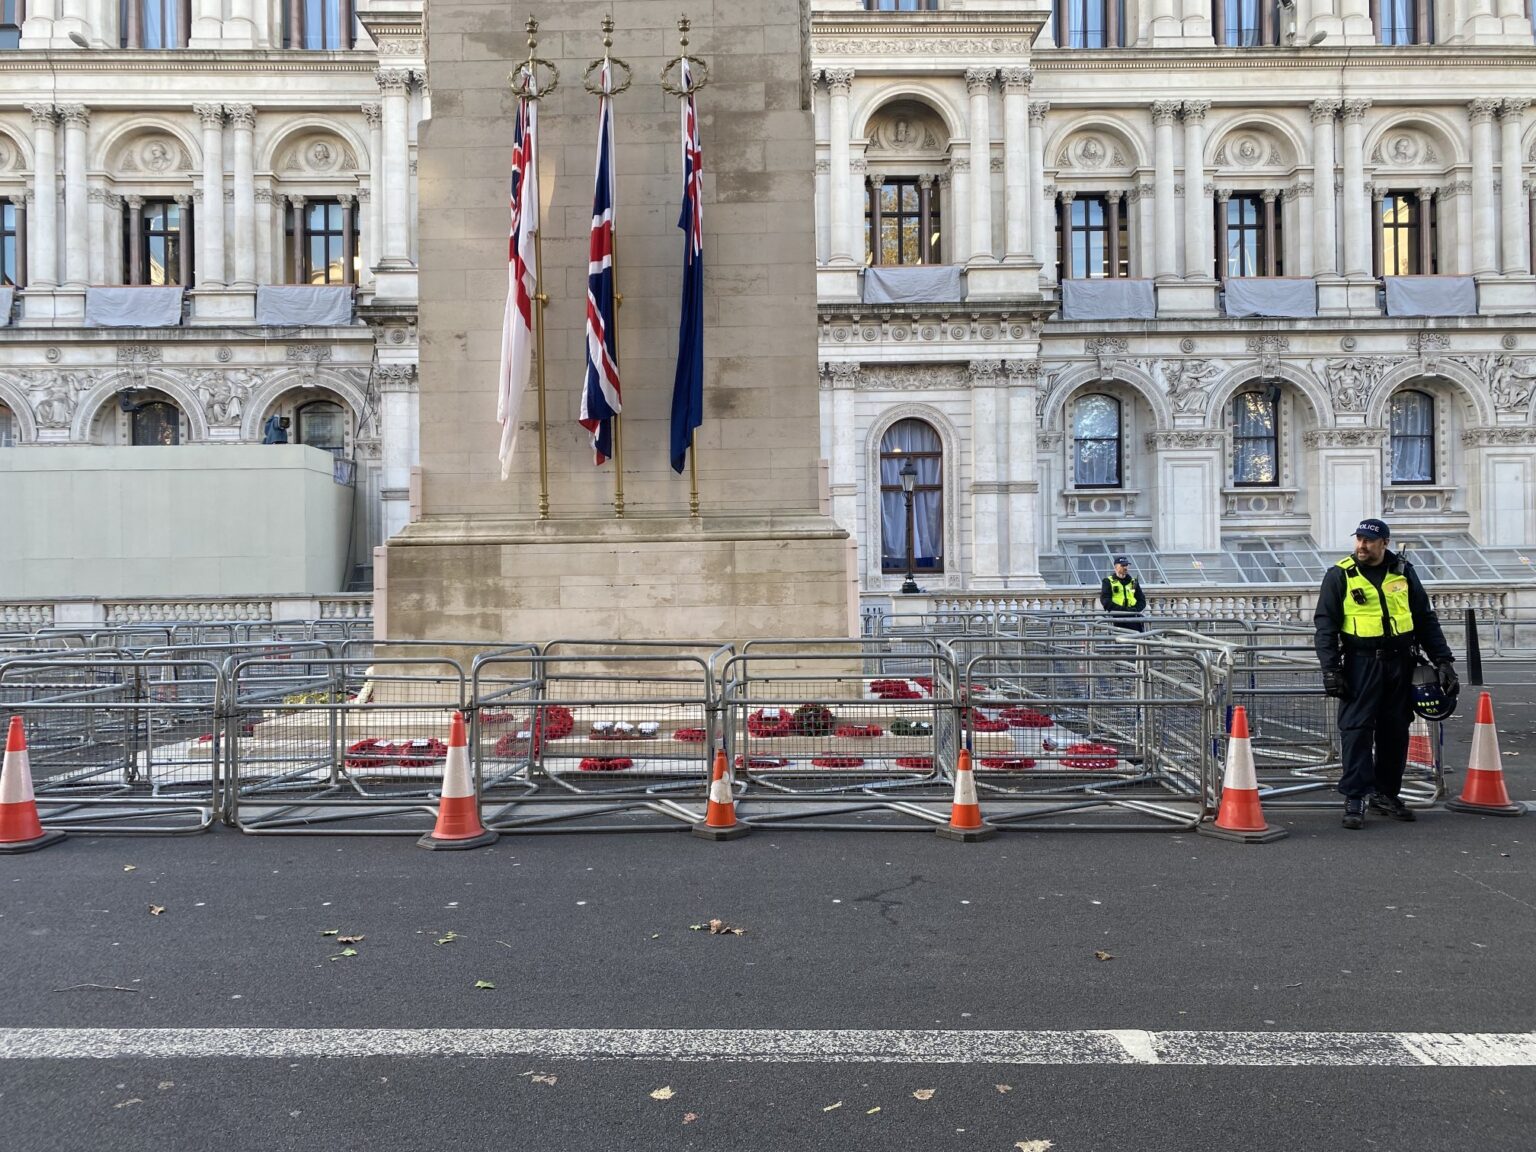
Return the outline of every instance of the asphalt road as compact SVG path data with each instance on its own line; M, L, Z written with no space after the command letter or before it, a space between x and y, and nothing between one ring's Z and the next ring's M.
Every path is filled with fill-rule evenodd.
M7 1029L863 1029L1518 1033L1536 1031L1536 817L1501 819L1433 811L1411 826L1374 820L1363 832L1343 831L1333 811L1283 815L1290 838L1264 846L1236 846L1185 834L1008 833L992 843L959 846L926 834L764 831L725 845L668 835L505 837L492 849L427 854L403 838L247 838L224 829L189 838L74 837L43 852L0 860L0 1049ZM377 1152L446 1147L529 1149L1153 1149L1529 1149L1536 1129L1536 1069L1529 1067L1259 1067L1137 1064L877 1063L850 1058L779 1062L555 1056L239 1056L238 1032L214 1032L209 1056L0 1060L0 1146L8 1152L186 1152L355 1147ZM1514 797L1536 801L1536 709L1503 688L1496 693L1507 779ZM1464 763L1471 707L1448 735L1448 761ZM714 918L745 930L739 937L691 929Z

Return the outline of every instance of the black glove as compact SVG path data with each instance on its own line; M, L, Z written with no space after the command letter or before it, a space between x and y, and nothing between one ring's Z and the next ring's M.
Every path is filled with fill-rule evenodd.
M1322 673L1323 687L1325 695L1343 700L1347 700L1351 698L1342 669L1337 667L1324 669Z
M1447 662L1435 665L1438 674L1440 687L1446 695L1455 695L1459 692L1460 684L1459 679L1453 665Z

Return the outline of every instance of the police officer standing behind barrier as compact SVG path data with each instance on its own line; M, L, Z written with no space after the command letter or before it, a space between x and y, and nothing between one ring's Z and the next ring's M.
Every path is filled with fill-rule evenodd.
M1138 582L1129 572L1129 558L1123 554L1113 558L1113 572L1102 580L1100 598L1103 609L1110 614L1118 626L1139 631L1143 628L1139 618L1146 608L1146 598Z
M1403 822L1416 818L1400 798L1413 714L1414 648L1421 647L1435 667L1442 690L1450 695L1459 688L1453 655L1413 565L1387 548L1390 530L1382 520L1371 518L1357 524L1354 554L1341 560L1324 575L1315 615L1315 647L1321 664L1325 694L1339 699L1338 724L1341 735L1343 772L1337 789L1345 796L1344 828L1363 828L1366 807Z

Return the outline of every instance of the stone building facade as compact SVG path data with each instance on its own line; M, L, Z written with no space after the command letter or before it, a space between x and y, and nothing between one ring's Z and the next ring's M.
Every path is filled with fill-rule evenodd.
M1536 547L1536 279L1532 275L1536 116L1530 108L1536 51L1527 8L1499 3L1388 5L1189 0L1017 2L816 0L809 36L817 115L817 222L823 437L834 515L860 540L860 583L867 597L895 592L908 568L902 465L915 465L912 562L926 591L957 596L1096 584L1113 552L1125 551L1154 582L1189 587L1307 582L1346 549L1358 518L1381 514L1439 581L1531 582L1528 551Z
M238 3L28 0L0 35L0 204L4 213L4 314L0 326L0 445L262 442L272 417L289 419L288 436L336 455L338 479L356 484L355 578L366 581L372 547L407 522L416 425L416 263L415 158L417 124L429 116L421 0ZM312 286L323 291L285 302L274 286Z

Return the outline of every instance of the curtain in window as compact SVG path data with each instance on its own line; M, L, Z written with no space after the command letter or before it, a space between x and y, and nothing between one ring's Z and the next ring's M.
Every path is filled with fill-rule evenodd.
M1076 404L1074 414L1074 485L1082 487L1111 487L1120 485L1121 430L1119 402L1110 396L1092 395L1081 398Z
M304 19L303 40L305 48L313 50L338 50L342 48L340 21L340 0L304 0Z
M1276 407L1260 392L1249 392L1235 397L1233 401L1234 455L1234 480L1237 485L1275 484L1278 480Z
M1390 400L1390 429L1391 479L1393 483L1434 483L1433 439L1434 404L1431 397L1423 392L1407 391L1395 394Z
M938 455L925 456L912 454L943 452L937 431L921 420L904 420L893 426L882 439L880 464L882 568L899 570L906 564L906 514L905 495L901 489L900 471L909 456L917 471L913 503L913 546L914 566L920 569L942 568L942 458Z

